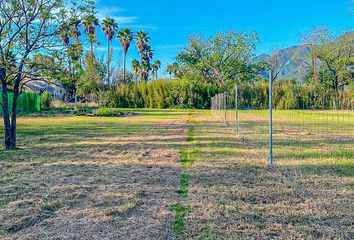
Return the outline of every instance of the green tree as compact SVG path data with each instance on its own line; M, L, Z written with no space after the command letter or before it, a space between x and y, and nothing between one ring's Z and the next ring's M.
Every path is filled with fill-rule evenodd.
M203 76L204 79L211 82L217 82L225 87L230 83L234 83L238 79L241 81L253 78L251 64L250 62L254 56L254 52L258 38L257 34L240 33L234 32L221 32L210 38L206 39L198 35L189 37L189 45L176 57L180 67L185 69L188 74L197 74Z
M354 79L352 67L354 64L354 33L351 32L344 35L336 40L332 40L328 35L325 36L321 39L324 39L321 45L317 49L317 56L320 60L322 62L320 72L320 79L321 83L326 85L334 91L338 93L341 90L346 86L348 86Z
M99 21L94 14L89 14L91 15L86 16L83 22L84 31L85 31L88 37L90 44L90 48L92 57L92 61L94 61L94 46L93 48L95 42L97 42L96 35L96 29L99 25Z
M104 76L104 72L102 70L103 68L97 60L95 56L91 54L86 54L85 59L85 70L84 72L81 76L77 84L77 94L82 97L87 98L91 98L91 100L97 100L98 98L98 93L102 88L102 80Z
M150 38L147 33L143 31L138 31L135 37L136 41L136 48L137 46L141 59L141 63L143 60L143 54L147 47L149 42Z
M111 78L110 71L110 64L112 55L111 48L111 43L115 35L118 30L118 23L112 18L105 18L102 23L102 30L105 34L107 41L107 85L110 86L110 76Z
M120 39L120 42L122 46L123 50L123 54L124 60L123 59L124 64L123 69L123 74L124 84L126 81L125 82L126 68L126 59L127 53L129 49L131 43L134 37L132 32L127 28L123 28L118 34L118 38Z

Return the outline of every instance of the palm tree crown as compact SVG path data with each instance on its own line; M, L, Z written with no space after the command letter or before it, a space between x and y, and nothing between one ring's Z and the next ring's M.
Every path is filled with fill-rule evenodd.
M150 38L147 33L143 31L138 31L135 37L135 38L137 42L136 45L139 50L140 54L142 55L142 54L145 50L146 46L147 46L150 39Z
M108 41L111 41L115 35L118 29L118 23L112 18L105 18L102 23L102 29L105 34Z
M141 74L141 65L139 61L135 59L132 62L132 68L135 74L136 78L136 81Z
M155 60L152 66L153 75L156 75L154 76L155 78L156 79L157 79L157 75L158 71L161 67L161 62L160 60L156 60L156 62Z
M89 15L84 19L83 23L84 31L88 34L93 36L93 38L96 34L96 27L100 26L99 25L99 20L94 16L96 15Z
M132 32L127 28L123 28L118 34L117 36L120 40L120 42L123 48L124 54L126 54L128 50L133 39L134 39L133 32Z

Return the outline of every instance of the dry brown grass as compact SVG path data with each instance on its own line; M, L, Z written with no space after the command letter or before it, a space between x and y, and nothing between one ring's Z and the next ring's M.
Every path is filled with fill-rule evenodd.
M312 154L313 146L300 145L300 151L308 152L307 158L301 159L295 155L299 149L291 146L275 146L275 154L276 168L270 169L266 166L267 160L267 143L260 129L239 138L216 116L205 113L200 115L196 129L196 147L201 149L190 173L189 195L186 202L193 207L186 221L185 239L354 239L354 193L353 189L354 173L353 167L347 166L342 175L337 173L342 169L341 160L334 155L330 157L331 165L326 158L327 149L319 155ZM331 167L333 171L320 171L324 167ZM263 122L258 118L253 118L253 122ZM287 151L288 155L283 155L282 149ZM353 144L350 149L354 150Z
M327 157L328 150L337 145L311 142L313 135L306 135L306 145L299 146L291 145L283 146L276 142L276 168L267 169L265 136L252 132L239 138L216 117L208 111L199 111L195 120L187 123L188 111L169 111L143 110L136 116L121 118L61 117L51 118L21 118L19 128L20 150L14 152L0 151L0 239L222 239L354 239L354 171L347 165L352 155L344 151ZM192 207L186 211L184 233L181 237L174 236L172 231L175 215L171 208L177 204ZM186 168L179 162L181 149L197 149L193 163ZM189 175L188 195L182 198L178 196L181 172ZM187 133L191 125L193 130L193 141L188 142ZM277 137L286 139L288 132L281 129ZM347 144L346 148L349 152L354 146ZM257 124L265 123L257 118Z
M148 115L125 118L97 118L75 117L41 118L22 118L19 122L19 135L21 149L15 152L2 151L0 163L1 168L0 177L0 239L154 239L158 238L165 239L171 237L171 226L174 216L169 207L176 203L180 172L179 159L179 147L185 143L186 119L185 112L174 113L174 117L163 116L153 117Z

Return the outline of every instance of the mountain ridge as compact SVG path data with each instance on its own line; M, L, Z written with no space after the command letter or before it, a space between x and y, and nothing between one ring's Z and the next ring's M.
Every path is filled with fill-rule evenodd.
M311 50L310 46L305 44L301 45L295 45L282 49L278 50L279 54L279 58L284 62L285 61L286 63L283 68L279 75L279 78L292 78L300 82L304 81L307 73L306 68L303 62L310 62L310 56ZM256 62L267 61L272 55L266 54L260 54L255 58ZM344 37L354 37L354 31L350 31L338 37L330 42L335 42ZM262 76L264 77L268 77L268 73L263 73ZM318 61L319 65L320 63L319 59Z

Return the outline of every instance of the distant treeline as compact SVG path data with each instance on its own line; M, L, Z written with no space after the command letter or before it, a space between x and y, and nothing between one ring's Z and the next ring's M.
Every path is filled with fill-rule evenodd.
M123 85L118 87L115 93L109 91L100 95L102 105L109 107L142 108L187 108L206 109L210 108L210 100L214 95L226 91L221 87L207 82L191 81L184 79L177 79L175 80L156 80L149 82L140 82L128 85ZM354 105L354 100L353 91L349 88L337 93L330 89L311 83L300 84L293 80L282 79L276 81L273 87L273 101L275 109L353 109ZM250 83L243 83L239 84L239 106L243 109L264 109L268 108L268 102L269 82L265 80L260 80ZM230 87L227 91L229 94L228 100L230 105L234 106L234 87Z
M187 108L206 109L210 107L210 99L219 91L218 87L206 82L192 83L182 79L178 79L174 80L156 80L149 82L142 81L127 85L120 85L114 93L110 91L105 93L101 93L99 97L101 104L110 107L139 108L156 108L160 109L167 108Z
M273 107L280 110L293 109L354 109L354 94L352 89L347 88L340 92L336 92L328 88L324 88L323 86L310 83L299 84L295 80L281 79L276 81L273 87ZM258 109L265 109L268 107L269 99L268 100L269 92L269 82L264 80L260 80L253 83L240 84L239 89L239 104L241 108Z

